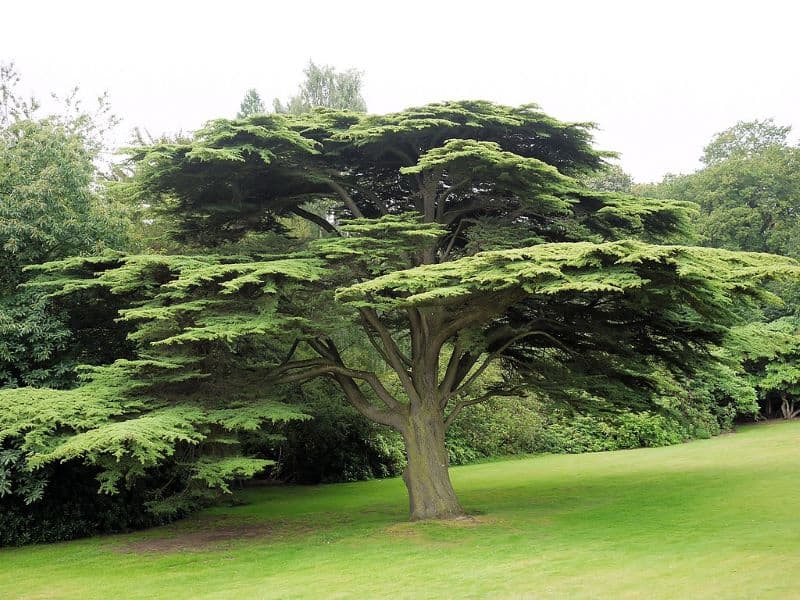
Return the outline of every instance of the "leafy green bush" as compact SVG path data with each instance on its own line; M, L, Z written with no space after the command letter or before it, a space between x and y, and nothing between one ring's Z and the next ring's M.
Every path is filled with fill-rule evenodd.
M620 449L665 446L680 443L686 439L686 432L676 420L661 415L644 412L625 412L616 416L614 426L614 439L616 447Z
M448 432L447 444L451 465L465 464L486 457L522 454L542 451L546 432L546 421L541 402L532 396L514 398L496 398L469 408L459 415Z
M680 443L689 439L709 437L732 427L734 417L739 414L733 404L717 404L708 397L709 402L690 401L684 398L672 401L665 409L665 413L621 411L616 413L592 414L580 413L547 405L547 401L528 396L523 398L491 400L462 413L454 423L448 434L447 444L452 465L464 464L487 457L531 453L572 453L595 452L642 447L655 447Z
M555 453L572 453L597 452L617 449L612 425L593 416L583 415L578 414L570 417L561 414L547 426L544 434L540 451Z
M138 482L134 488L125 488L115 495L98 494L97 471L74 460L48 469L45 493L33 500L20 494L6 493L0 495L0 547L60 541L102 533L119 532L159 525L183 516L185 512L180 511L169 515L156 515L148 510L148 500L152 498L152 490L168 483L167 473L163 471L160 476Z
M349 405L335 387L325 380L318 380L304 384L298 391L301 409L313 417L306 421L291 423L281 428L245 436L243 450L247 454L255 454L275 460L278 464L270 474L282 480L296 483L309 484L351 481L398 475L402 471L405 461L402 439L396 432L370 422Z

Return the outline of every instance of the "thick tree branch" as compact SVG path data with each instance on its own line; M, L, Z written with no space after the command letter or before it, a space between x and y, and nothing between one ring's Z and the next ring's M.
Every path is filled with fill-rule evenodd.
M460 208L443 212L440 222L446 225L451 224L457 218L462 215L470 213L482 208L486 205L485 199L481 197L478 197L467 203Z
M459 361L454 379L452 384L446 392L448 398L450 397L471 371L475 364L480 358L480 354L474 354L470 352L464 352ZM448 399L444 399L445 404Z
M333 373L333 377L345 394L349 401L361 414L375 422L392 427L401 432L404 426L404 420L400 413L383 411L372 405L352 378L340 373Z
M411 365L411 361L399 348L386 327L381 322L375 310L370 308L361 308L359 311L364 320L374 329L381 339L385 355L388 360L388 364L396 373L403 387L410 399L419 399L416 389L411 378L408 373L408 369Z
M329 187L340 197L348 208L356 218L364 218L362 213L350 195L342 185L333 180L329 180L328 183Z
M270 371L270 375L274 377L297 369L307 369L309 368L323 366L327 364L321 359L306 359L308 360L287 361Z
M383 361L388 364L391 364L391 360L381 344L377 340L373 332L373 329L367 321L363 314L361 315L362 326L367 336L369 342L378 353Z
M506 349L516 342L527 337L536 336L542 336L563 347L563 344L550 334L540 330L530 330L518 334L510 338L488 356L479 367L454 393L459 394L463 393L481 376L494 360L500 356Z
M475 398L463 400L457 403L445 419L445 428L449 428L455 419L462 410L467 407L479 404L497 396L514 396L519 394L519 391L523 388L515 387L503 391L501 390L494 390Z
M369 198L372 202L378 209L381 215L385 216L389 214L388 206L376 193L371 190L358 186L354 186L358 191L361 194Z
M291 208L291 212L302 218L312 222L328 232L339 236L340 234L336 227L320 216L296 206Z
M443 325L431 340L429 345L438 350L452 337L460 331L465 328L476 323L481 322L488 313L487 309L468 311L464 310L460 312L458 317Z
M454 384L462 354L462 343L461 339L457 337L455 340L442 381L439 387L439 391L443 398L447 397L456 384Z
M408 367L411 366L411 361L399 348L386 327L384 326L375 310L370 308L358 309L362 316L379 335L389 356L394 360L398 360Z
M283 362L284 363L288 363L291 359L300 343L300 338L296 338L293 343L286 357Z
M452 249L454 245L457 240L458 236L462 229L465 221L464 219L460 220L456 229L454 233L453 233L446 249L442 256L442 259L445 260L449 257Z
M410 333L412 349L412 363L421 357L424 349L425 341L422 329L422 322L420 312L415 308L408 308L407 312L409 320Z
M442 169L437 169L433 171L423 173L418 183L421 196L423 200L423 206L424 222L431 223L436 221L437 212L436 209L437 189L442 173Z
M441 222L443 216L445 211L445 206L448 199L457 191L471 181L471 178L466 178L461 181L451 186L440 195L437 201L437 212L436 210L437 221Z
M351 369L339 364L326 363L319 360L308 360L306 361L296 361L281 367L272 374L277 375L288 370L305 369L297 373L291 373L278 377L276 381L282 384L303 382L324 375L339 375L346 378L363 380L373 389L381 401L394 413L404 413L404 407L391 394L382 383L375 373Z

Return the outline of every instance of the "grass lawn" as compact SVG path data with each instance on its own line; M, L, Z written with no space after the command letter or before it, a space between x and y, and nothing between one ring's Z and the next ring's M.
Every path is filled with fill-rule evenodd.
M464 506L476 516L472 521L407 523L403 483L398 479L312 487L269 487L246 492L246 506L214 508L177 524L134 534L101 537L60 544L0 550L0 598L378 598L791 598L800 596L800 422L745 426L739 433L673 447L581 455L545 456L453 468L452 477Z

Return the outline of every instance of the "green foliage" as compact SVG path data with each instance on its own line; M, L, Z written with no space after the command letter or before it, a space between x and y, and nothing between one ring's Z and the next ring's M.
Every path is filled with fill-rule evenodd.
M33 385L63 387L72 383L76 355L87 349L67 322L67 315L40 294L16 287L28 278L23 270L27 265L78 254L96 253L108 247L122 247L129 241L131 229L125 210L97 189L95 161L103 150L103 134L115 121L108 114L108 103L101 98L96 113L84 111L74 93L65 99L61 114L38 117L38 102L18 97L15 88L20 78L11 64L0 69L0 198L0 363L0 386Z
M561 451L548 446L549 432L547 409L541 401L531 395L507 398L493 398L477 405L459 415L448 432L447 446L451 464L455 465L464 464L483 458L541 452L552 452Z
M245 447L257 451L259 456L267 456L280 461L274 473L283 481L306 484L352 481L398 475L405 464L402 440L396 432L371 422L343 400L332 383L320 379L304 383L298 395L301 408L313 418L303 421L295 421L280 429L285 437L261 441L258 435L246 438Z
M64 124L47 120L16 122L3 131L0 140L0 240L3 252L0 268L0 279L5 290L19 282L21 266L72 255L96 252L107 246L120 246L126 242L126 221L92 192L91 185L94 177L93 154L85 139L74 133Z
M289 215L307 200L298 198L301 194L320 189L320 177L302 170L300 162L308 156L317 153L318 144L290 129L285 116L258 114L242 120L215 120L196 133L192 141L164 141L148 146L128 149L138 167L134 178L122 183L117 192L133 204L147 204L170 225L170 232L178 241L209 245L221 241L238 240L247 233L286 230L276 218ZM236 172L236 184L229 178L232 171ZM272 208L269 212L263 211L266 203Z
M736 158L750 158L758 155L768 149L787 145L787 139L792 127L775 125L773 118L762 120L746 121L739 121L732 127L715 135L712 140L705 148L701 161L707 165L712 165Z
M264 103L256 89L251 88L246 92L244 97L241 102L237 118L241 119L255 114L259 114L267 112Z
M24 469L34 472L50 465L77 460L96 468L101 492L115 494L121 491L120 483L128 488L149 477L163 464L177 464L190 473L183 489L173 490L176 498L164 497L157 501L163 506L169 506L169 501L181 500L174 505L186 510L207 496L209 489L230 492L229 482L262 470L273 462L237 456L235 432L254 430L266 423L277 423L305 417L302 413L284 406L243 384L226 386L231 402L209 393L217 383L215 373L196 371L196 364L178 360L119 360L110 365L92 368L82 386L71 390L23 389L0 391L0 443L20 449L24 454Z
M643 191L657 196L695 202L699 205L701 214L698 224L698 231L704 244L738 250L769 252L796 257L800 256L800 249L797 244L800 227L795 209L800 193L800 148L789 145L786 139L790 128L777 126L771 120L763 121L741 122L716 136L709 145L703 158L706 167L691 175L667 176L662 183Z
M366 112L367 107L361 93L363 73L354 69L349 69L338 73L335 68L329 65L318 65L310 60L308 66L304 71L305 79L299 87L298 93L292 97L284 104L276 97L273 102L273 106L276 113L302 114L314 108L319 107L360 112Z
M162 514L157 516L147 510L147 502L153 489L169 488L179 474L163 468L154 476L149 479L139 481L133 488L121 490L117 495L97 495L96 471L81 464L71 462L49 466L36 479L42 494L32 499L20 493L0 495L0 547L40 543L49 543L102 533L114 533L160 525L184 514L180 512L169 516ZM11 483L20 491L24 491L24 478L30 479L31 474L23 470L14 474L23 481L16 480Z
M72 381L74 363L66 358L58 359L67 348L72 335L63 318L54 311L51 302L44 295L28 292L9 293L0 299L0 386L42 386L63 387Z
M742 305L778 301L763 285L772 278L798 278L800 267L789 258L659 243L688 235L694 204L588 189L582 180L602 167L608 154L591 148L591 125L558 122L531 105L513 108L477 100L434 104L388 115L367 115L321 109L298 115L255 115L244 119L212 121L192 138L132 150L137 172L125 188L134 202L147 203L175 219L175 240L216 249L192 255L118 255L67 259L36 268L43 278L34 286L65 302L72 297L111 297L120 307L119 320L133 329L128 338L137 345L135 369L122 374L119 361L94 372L95 398L113 398L120 415L88 431L74 431L31 462L80 457L101 468L104 488L113 491L121 480L142 479L163 460L174 460L188 471L196 489L253 471L261 463L240 459L234 438L241 429L259 435L258 424L303 417L276 404L313 377L331 378L361 415L397 431L407 445L406 483L424 494L436 489L444 495L420 504L445 507L438 514L417 513L412 492L412 511L417 518L458 514L461 510L447 480L444 432L468 405L525 391L570 406L564 413L576 422L575 439L601 440L590 428L598 426L621 446L668 443L686 434L676 420L658 415L666 391L702 368L726 361L712 352L745 313ZM680 403L703 402L703 415L717 416L710 407L734 405L746 396L720 374L720 382L681 396ZM305 218L327 234L318 240L289 242L284 253L256 243L287 232L288 217ZM416 479L420 461L428 461L429 476L441 479L425 483ZM305 210L316 201L330 210L325 216ZM437 456L419 456L415 449L423 447ZM124 405L135 398L142 406Z
M694 438L704 438L732 429L731 414L694 393L691 397L663 399L659 412L622 410L602 413L584 413L567 410L561 405L531 395L514 398L494 398L460 414L449 431L447 443L451 464L465 464L484 458L511 455L542 453L577 453L672 445Z
M665 446L679 443L687 439L686 431L679 422L662 415L645 412L636 412L624 411L608 419L599 419L590 415L575 415L551 424L545 432L542 448L546 451L571 453L594 452L622 449Z
M768 323L756 322L731 330L725 348L733 356L741 361L751 383L758 392L763 404L765 416L769 417L776 413L773 409L773 403L777 402L780 407L780 415L789 420L800 415L800 410L795 405L800 394L800 335L797 317L784 317Z

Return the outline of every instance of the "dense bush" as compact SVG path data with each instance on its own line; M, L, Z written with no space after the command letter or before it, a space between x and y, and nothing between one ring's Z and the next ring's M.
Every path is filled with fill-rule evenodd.
M530 396L515 399L501 398L474 407L460 415L449 432L447 444L452 465L464 464L487 457L531 453L576 453L671 445L691 439L706 438L731 429L736 417L753 413L749 404L738 405L720 401L712 395L696 392L693 397L678 396L665 399L664 413L626 411L606 414L588 414L551 406L546 401Z
M278 465L267 475L287 482L310 484L352 481L399 475L405 463L402 440L396 432L370 422L349 405L335 387L327 381L319 380L305 383L297 392L301 409L313 418L289 423L279 428L243 436L244 452L275 460Z
M333 400L329 402L321 402L309 407L309 412L315 417L308 421L293 423L286 427L286 440L281 444L277 474L283 480L306 484L352 481L398 475L403 468L404 460L402 440L396 432L372 423L341 401Z
M454 422L448 433L447 445L451 463L455 465L465 464L484 457L531 453L541 451L547 428L546 418L540 401L531 396L516 398L506 398L492 399L462 412Z
M29 503L19 494L6 494L0 497L0 547L60 541L102 533L120 532L162 524L180 517L186 513L178 512L168 515L156 515L148 510L147 501L153 497L150 491L165 483L164 477L139 481L134 488L121 490L117 495L99 494L95 471L82 464L73 461L50 469L47 475L47 489L38 500Z

